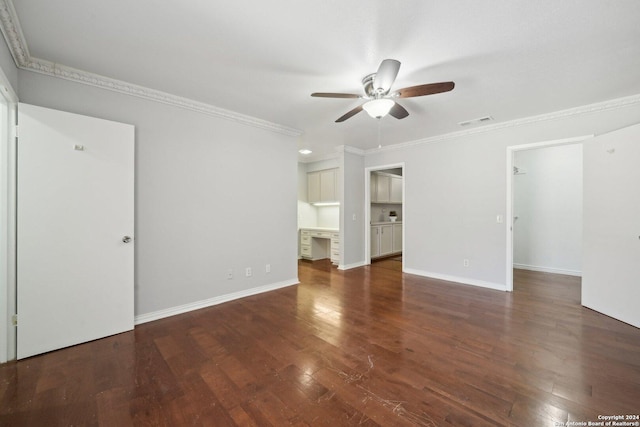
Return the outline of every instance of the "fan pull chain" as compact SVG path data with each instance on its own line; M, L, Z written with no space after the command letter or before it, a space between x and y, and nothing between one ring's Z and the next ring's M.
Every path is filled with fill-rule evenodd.
M382 148L381 141L381 119L379 116L377 119L377 125L378 123L377 130L378 148Z

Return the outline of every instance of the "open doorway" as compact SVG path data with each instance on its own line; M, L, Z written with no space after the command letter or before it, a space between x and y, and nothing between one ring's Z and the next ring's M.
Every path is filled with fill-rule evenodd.
M365 247L366 255L365 260L368 265L374 262L384 262L389 268L402 271L404 250L405 214L405 200L404 195L405 181L404 164L394 164L365 169L365 215L367 227L365 234Z
M507 147L507 228L507 290L513 291L514 269L577 276L581 276L582 221L582 142L590 136L580 137L511 147Z

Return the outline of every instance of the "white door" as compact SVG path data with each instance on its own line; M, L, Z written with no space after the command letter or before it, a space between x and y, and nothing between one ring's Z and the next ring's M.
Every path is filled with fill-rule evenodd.
M23 358L133 329L134 305L134 243L134 126L23 104L19 104L17 252L17 311L18 315L17 356Z
M583 259L582 304L595 310L640 328L640 312L638 304L640 295L640 125L635 125L585 141L583 145L584 204L583 217Z

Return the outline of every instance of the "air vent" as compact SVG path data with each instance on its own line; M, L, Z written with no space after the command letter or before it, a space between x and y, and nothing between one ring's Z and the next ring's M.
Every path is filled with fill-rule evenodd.
M486 116L479 118L461 122L457 123L462 127L467 127L467 126L479 124L494 120L492 116Z

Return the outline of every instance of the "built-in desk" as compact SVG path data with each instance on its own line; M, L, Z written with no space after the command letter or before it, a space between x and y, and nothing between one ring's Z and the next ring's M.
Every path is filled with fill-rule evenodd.
M307 259L315 260L327 258L330 258L332 263L337 265L340 261L340 243L339 230L334 228L302 228L300 231L300 237L301 257Z

